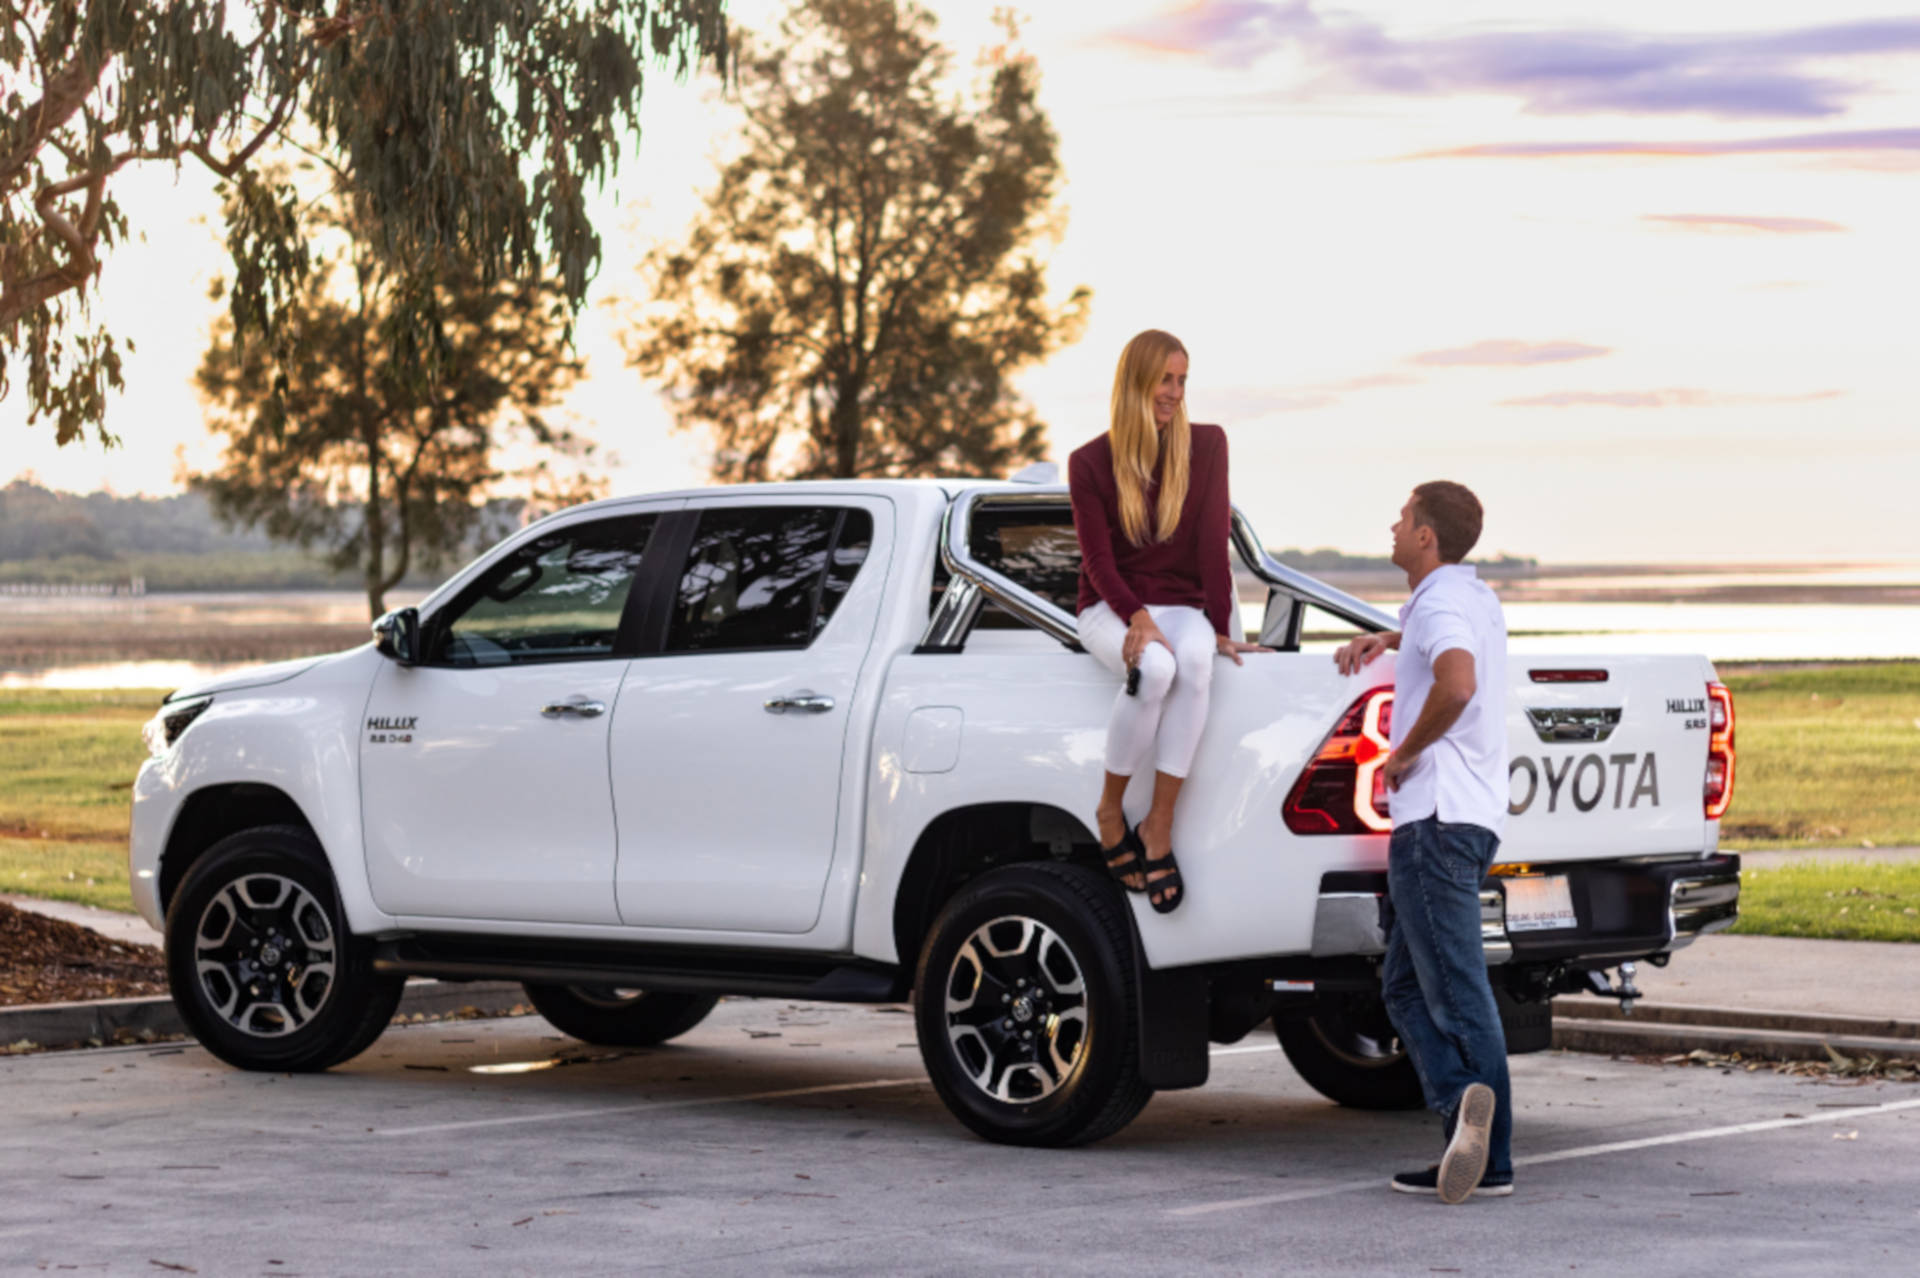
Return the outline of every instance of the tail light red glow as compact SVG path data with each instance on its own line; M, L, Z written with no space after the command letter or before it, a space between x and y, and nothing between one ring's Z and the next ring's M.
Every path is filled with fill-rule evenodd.
M1710 734L1704 786L1704 808L1707 819L1719 819L1726 811L1732 798L1735 774L1734 719L1733 700L1729 689L1720 682L1707 684Z
M1290 792L1281 812L1288 829L1297 834L1366 834L1390 832L1391 822L1381 770L1390 752L1392 689L1378 687L1362 695L1348 709Z

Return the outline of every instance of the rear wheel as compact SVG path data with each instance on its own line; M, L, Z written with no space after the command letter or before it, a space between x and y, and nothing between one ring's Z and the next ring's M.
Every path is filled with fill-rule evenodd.
M529 983L524 986L530 1001L540 1014L563 1033L598 1046L653 1046L693 1029L717 1006L719 996L600 985L555 985Z
M403 989L403 978L376 975L369 945L349 932L324 853L310 832L297 827L275 826L242 831L222 840L191 866L169 906L166 920L167 964L173 1000L189 1030L214 1056L243 1069L299 1072L325 1069L365 1050L390 1023Z
M1139 1073L1140 1042L1131 939L1119 894L1111 884L1083 867L1047 863L1004 867L968 884L948 904L926 938L916 977L916 1020L921 1054L937 1093L960 1121L986 1139L1007 1144L1058 1147L1092 1142L1118 1131L1137 1115L1153 1094Z
M1418 1076L1378 997L1364 994L1325 999L1308 1016L1275 1018L1275 1029L1281 1048L1302 1078L1323 1095L1344 1106L1374 1110L1401 1110L1422 1108L1424 1100Z

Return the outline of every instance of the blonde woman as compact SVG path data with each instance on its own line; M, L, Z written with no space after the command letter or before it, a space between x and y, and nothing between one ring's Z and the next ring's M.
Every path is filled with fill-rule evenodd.
M1264 650L1242 641L1228 556L1229 520L1228 454L1225 433L1219 426L1188 423L1184 402L1190 357L1177 337L1152 329L1133 337L1121 354L1112 390L1110 431L1071 454L1069 474L1074 522L1082 553L1077 620L1082 647L1129 684L1117 694L1108 727L1103 794L1096 814L1108 871L1130 891L1146 891L1156 912L1171 912L1184 898L1184 886L1172 845L1173 810L1197 749L1208 710L1213 658ZM1151 757L1156 771L1151 809L1136 829L1128 825L1122 804L1130 779Z

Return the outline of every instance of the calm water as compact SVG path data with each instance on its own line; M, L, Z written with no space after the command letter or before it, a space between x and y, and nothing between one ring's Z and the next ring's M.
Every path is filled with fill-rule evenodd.
M1842 659L1920 659L1920 605L1900 603L1535 602L1509 599L1506 610L1515 652L1594 654L1701 653L1718 662ZM152 595L139 600L19 598L0 596L0 632L30 630L55 621L83 626L94 623L221 626L360 623L366 616L364 597L350 592L304 592L278 595ZM1912 586L1920 583L1920 565L1883 565L1823 570L1765 570L1749 573L1690 573L1657 577L1542 577L1530 580L1521 593L1554 592L1559 600L1571 593L1638 588L1693 592L1734 585L1795 587L1816 590L1840 586ZM175 660L53 665L0 670L0 688L174 687L256 663L220 664ZM1258 628L1261 608L1250 604L1242 610L1249 628ZM1309 649L1330 649L1338 640L1326 638L1309 641ZM1399 597L1382 595L1374 601L1391 613Z

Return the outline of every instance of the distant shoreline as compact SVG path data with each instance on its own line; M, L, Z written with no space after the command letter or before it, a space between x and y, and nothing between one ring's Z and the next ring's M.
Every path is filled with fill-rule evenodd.
M1869 606L1884 605L1920 606L1920 564L1855 563L1816 565L1584 565L1522 573L1486 572L1484 577L1507 603L1593 604L1597 603L1782 604ZM1399 601L1407 594L1404 575L1393 569L1335 570L1310 573L1327 584L1372 602ZM1823 574L1887 571L1911 571L1908 581L1818 581ZM1243 601L1264 599L1264 585L1250 574L1237 573ZM1798 577L1798 581L1742 581L1741 577Z

